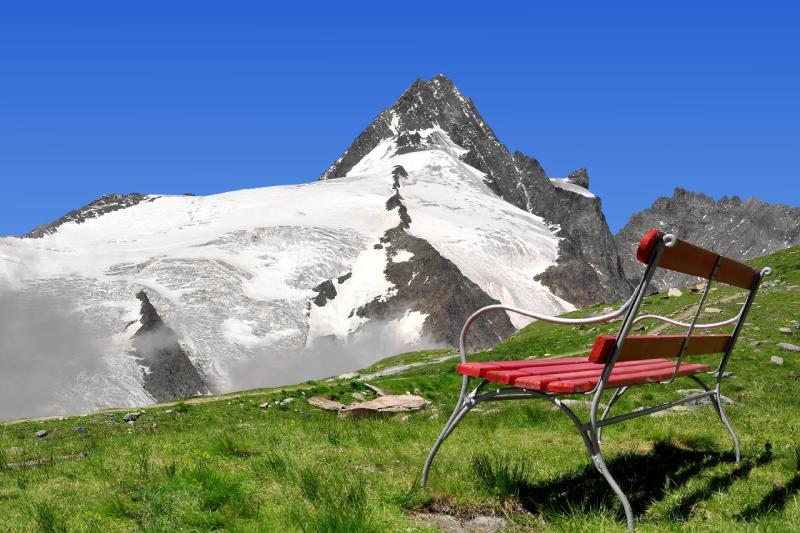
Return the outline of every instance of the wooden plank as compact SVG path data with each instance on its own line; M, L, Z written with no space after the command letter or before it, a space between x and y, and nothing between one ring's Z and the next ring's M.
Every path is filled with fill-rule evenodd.
M626 338L617 362L625 361L658 358L678 358L685 335L631 335ZM685 355L690 356L725 352L731 340L731 334L706 334L702 335L691 335ZM589 357L590 362L602 364L607 362L613 352L616 341L616 337L608 335L601 335L596 340L592 351Z
M720 282L750 290L759 274L758 270L736 261L682 240L678 239L675 245L664 249L659 266L663 268L707 279L711 276L716 261L720 256L720 262L714 280ZM637 259L645 264L649 262L659 242L665 234L661 230L652 229L642 239L637 250Z

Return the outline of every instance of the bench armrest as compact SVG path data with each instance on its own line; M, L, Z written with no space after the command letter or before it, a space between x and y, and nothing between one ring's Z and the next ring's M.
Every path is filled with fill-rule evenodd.
M590 317L578 318L565 318L554 316L540 314L535 312L501 304L490 305L482 308L473 313L467 320L462 329L459 340L459 346L461 362L466 364L466 337L474 322L482 315L490 311L497 310L509 311L542 321L552 323L564 325L585 325L609 321L623 314L629 307L634 299L632 295L620 308L607 314Z

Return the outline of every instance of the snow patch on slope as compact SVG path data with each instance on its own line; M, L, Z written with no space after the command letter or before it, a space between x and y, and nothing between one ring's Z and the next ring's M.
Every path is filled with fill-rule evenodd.
M572 183L566 178L551 178L550 181L555 187L575 193L585 197L592 198L596 198L596 196L587 189L576 184Z

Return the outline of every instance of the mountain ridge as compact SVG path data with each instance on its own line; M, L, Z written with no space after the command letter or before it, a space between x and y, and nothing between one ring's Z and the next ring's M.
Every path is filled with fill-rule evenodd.
M678 237L737 260L746 260L800 244L800 209L783 204L771 204L755 198L744 200L737 196L724 196L717 200L705 194L693 192L676 186L671 197L658 197L650 207L633 214L615 237L622 259L626 275L633 280L641 279L643 267L635 261L635 248L643 234L651 228L661 229L674 234ZM673 286L682 286L694 282L694 278L671 272L659 272L654 279L655 285L661 289Z

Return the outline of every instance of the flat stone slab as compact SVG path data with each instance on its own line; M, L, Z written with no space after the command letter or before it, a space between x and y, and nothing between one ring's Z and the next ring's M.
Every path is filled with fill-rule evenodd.
M500 531L506 528L507 524L506 520L499 517L485 516L479 516L465 520L459 519L453 516L445 514L425 513L419 513L413 516L420 523L430 526L447 533L492 533Z
M800 346L795 345L790 343L778 343L777 346L782 349L787 351L794 352L800 352Z
M412 412L420 411L431 406L431 402L419 396L411 394L404 394L402 395L390 395L382 396L372 400L350 404L339 411L339 417L361 417L381 413Z
M308 399L308 403L313 406L318 408L330 411L334 411L338 412L345 408L345 407L342 403L319 396L315 396Z

